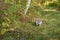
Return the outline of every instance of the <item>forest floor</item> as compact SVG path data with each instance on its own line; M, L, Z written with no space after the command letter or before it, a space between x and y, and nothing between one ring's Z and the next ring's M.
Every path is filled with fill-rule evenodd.
M60 40L60 12L50 12L52 11L48 12L42 12L38 10L34 9L33 11L32 8L30 12L32 13L27 12L29 13L26 15L27 19L26 17L27 21L24 23L23 27L20 28L20 29L13 31L9 32L11 31L5 33L4 35L0 36L0 40ZM36 26L34 22L36 21L34 20L38 17L41 18L42 22L42 25L40 26Z
M24 19L26 16L26 18L25 22L21 22L20 26L21 24L21 27L13 31L9 31L4 34L5 35L0 35L0 40L60 40L60 12L46 11L40 11L40 10L33 7L32 7L27 11L29 12L25 15ZM41 18L42 22L42 25L40 26L36 26L35 23L36 18Z

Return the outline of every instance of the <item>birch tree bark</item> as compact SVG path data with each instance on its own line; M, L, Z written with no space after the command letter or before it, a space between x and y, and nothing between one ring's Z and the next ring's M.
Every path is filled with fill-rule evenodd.
M27 3L24 14L26 15L27 12L29 8L31 1L32 0L28 0Z

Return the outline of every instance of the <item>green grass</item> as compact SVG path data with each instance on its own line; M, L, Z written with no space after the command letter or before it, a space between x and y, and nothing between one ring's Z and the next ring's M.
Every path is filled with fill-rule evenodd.
M51 40L49 39L56 40L60 40L60 13L58 12L44 12L44 13L40 11L37 11L37 10L33 8L29 10L30 11L32 16L31 20L26 22L26 23L22 25L23 26L18 29L19 31L18 30L19 34L17 32L9 32L11 33L6 32L3 36L2 40ZM30 21L34 18L36 17L40 17L41 18L43 22L41 26L36 26L34 23L34 21ZM27 17L29 14L29 13L28 11ZM31 17L30 15L29 18ZM36 16L35 17L35 15L36 15ZM28 20L29 20L29 19L28 18ZM19 35L19 38L18 36Z
M16 4L10 7L10 8L8 8L8 10L4 12L2 11L2 13L5 13L5 12L10 14L8 14L8 17L12 23L10 24L10 27L8 28L9 29L9 28L13 28L16 27L16 29L14 31L9 31L4 33L3 35L0 35L0 40L60 40L60 12L53 12L54 11L44 12L39 9L39 7L36 7L36 8L33 6L30 7L30 9L28 11L27 15L25 15L24 17L26 17L27 20L26 21L25 23L23 23L19 20L19 18L23 18L23 16L20 16L20 13L16 12L20 10L20 6L18 6L19 4ZM42 19L42 25L41 26L37 26L35 25L35 21L37 17L40 17ZM5 18L5 17L2 17L0 21L4 21L4 19L2 19L2 18ZM22 10L24 9L22 8ZM23 11L22 11L23 14ZM17 17L16 17L17 14ZM2 27L5 28L5 27ZM16 7L18 7L16 8ZM0 12L1 13L1 12ZM2 14L3 15L3 14ZM6 21L6 20L5 20ZM1 23L2 23L2 22ZM0 29L1 29L1 28Z

